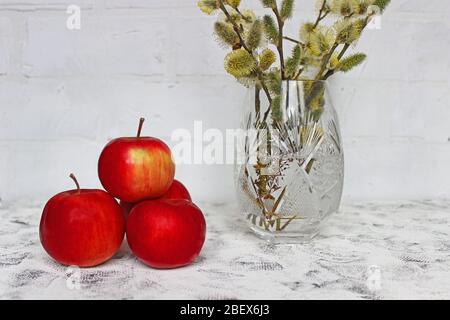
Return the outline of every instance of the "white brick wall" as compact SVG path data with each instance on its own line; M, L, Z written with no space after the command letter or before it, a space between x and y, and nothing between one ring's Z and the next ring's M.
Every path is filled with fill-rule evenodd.
M134 134L138 117L147 116L146 133L164 138L169 144L172 130L178 128L192 129L194 120L204 120L204 127L231 128L235 126L245 91L224 73L222 58L225 53L211 38L213 19L199 12L194 1L178 0L28 0L22 1L0 0L0 197L6 203L18 200L41 200L72 185L67 176L70 170L76 173L84 187L100 186L96 175L96 160L103 146L111 137ZM346 151L346 198L372 199L383 198L425 198L450 196L450 76L450 3L445 0L395 0L382 20L382 30L368 30L356 48L369 54L369 59L361 68L345 76L338 76L330 83L335 103L341 118ZM177 176L189 186L195 199L225 201L233 198L232 168L228 166L193 166L178 166ZM295 37L298 23L313 16L313 0L297 0L296 16L287 32ZM69 4L81 5L82 11L82 29L77 31L66 30L66 9ZM257 4L258 0L244 0L242 3Z

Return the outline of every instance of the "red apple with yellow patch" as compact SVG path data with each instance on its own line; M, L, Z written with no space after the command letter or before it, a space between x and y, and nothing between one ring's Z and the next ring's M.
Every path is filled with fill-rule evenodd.
M170 187L173 181L175 172L175 165L169 147L162 141L156 138L150 137L141 137L141 132L144 121L144 118L140 118L138 132L136 137L124 137L115 139L108 143L103 150L100 156L98 164L98 170L99 178L105 190L115 197L123 201L133 203L150 198L156 198L160 197L166 193Z

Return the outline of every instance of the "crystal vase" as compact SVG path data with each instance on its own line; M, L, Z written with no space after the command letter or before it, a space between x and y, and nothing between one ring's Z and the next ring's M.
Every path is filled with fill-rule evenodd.
M239 207L250 229L262 238L272 241L302 242L313 238L319 231L322 224L330 214L338 210L343 189L344 161L341 136L337 115L330 98L326 81L295 81L287 80L281 82L278 89L269 91L266 87L257 86L250 89L246 97L242 122L243 133L238 150L235 171L235 180Z

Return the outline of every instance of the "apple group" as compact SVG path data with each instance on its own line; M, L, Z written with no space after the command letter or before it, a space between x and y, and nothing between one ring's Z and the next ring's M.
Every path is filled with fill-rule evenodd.
M144 263L152 267L161 269L182 267L191 263L198 257L205 240L206 224L202 212L192 201L189 192L182 183L174 179L175 167L169 147L162 141L156 138L140 136L144 120L140 118L137 136L118 138L109 142L102 151L98 163L98 173L100 181L106 191L97 189L81 189L74 175L70 175L76 185L76 189L62 192L52 197L44 207L39 227L41 243L48 254L61 264L88 267L96 266L105 262L115 255L122 243L125 233L130 250Z

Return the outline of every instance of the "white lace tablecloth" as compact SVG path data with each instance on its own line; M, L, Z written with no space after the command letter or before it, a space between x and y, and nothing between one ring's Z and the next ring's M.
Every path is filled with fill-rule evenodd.
M0 209L0 299L183 299L435 299L450 298L450 200L438 200L397 203L363 203L343 205L341 212L329 218L320 236L307 244L269 244L257 238L250 233L234 205L224 204L199 204L206 216L208 226L207 239L201 255L194 265L174 270L154 270L137 261L124 242L120 251L112 260L101 266L89 269L67 268L56 263L47 256L40 244L38 236L38 227L41 211L40 207L12 206Z

